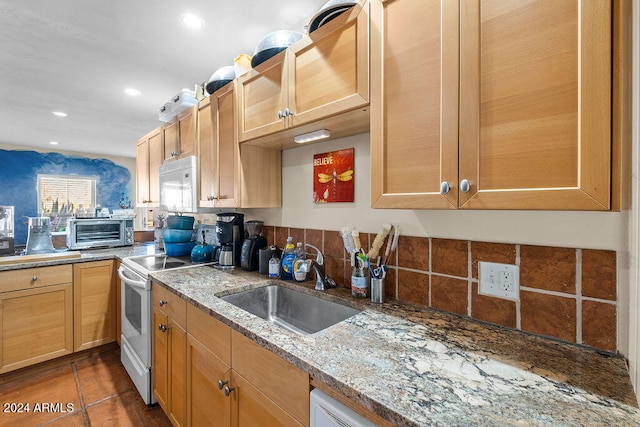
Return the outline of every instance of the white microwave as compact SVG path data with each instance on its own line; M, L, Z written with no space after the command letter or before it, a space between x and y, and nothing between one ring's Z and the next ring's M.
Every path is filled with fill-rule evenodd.
M198 195L197 176L197 156L189 156L160 166L159 174L160 186L160 206L169 212L182 213L193 213L197 212Z
M67 228L66 241L67 247L72 250L83 249L128 246L133 245L134 241L134 233L133 218L109 219L111 218L79 219L74 218L69 220Z

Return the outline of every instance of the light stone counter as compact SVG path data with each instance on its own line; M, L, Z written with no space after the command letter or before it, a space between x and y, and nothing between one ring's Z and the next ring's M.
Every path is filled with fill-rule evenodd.
M152 274L155 280L185 299L336 390L397 425L488 426L522 425L557 426L640 426L640 414L623 358L580 347L493 326L426 308L391 302L377 305L352 299L347 290L314 291L311 284L303 286L281 281L276 283L333 300L337 299L364 310L360 314L317 333L305 336L285 330L219 299L223 295L274 283L263 276L238 270L228 273L209 267L199 267Z

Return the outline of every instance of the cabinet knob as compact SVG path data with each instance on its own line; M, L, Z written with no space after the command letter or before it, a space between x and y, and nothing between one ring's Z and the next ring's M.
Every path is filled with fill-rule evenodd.
M234 389L235 391L235 387L224 386L224 393L227 398Z
M282 112L283 111L278 111L277 114L278 119L282 119L284 116Z
M163 300L160 300L159 302L159 306L162 307L167 304L167 302Z
M225 387L224 386L228 384L228 381L219 380L218 382L218 386L219 390L221 390Z
M293 114L291 112L289 109L289 108L285 108L284 112L284 116L287 117Z
M31 282L35 282L39 279L38 278L37 276L33 276L31 280L33 281Z
M440 185L440 191L441 195L445 195L449 193L450 189L450 187L447 181L443 181Z
M158 327L159 330L163 332L166 332L167 328L167 326L162 324L159 324Z
M469 192L470 188L470 183L467 179L463 179L460 183L460 191L464 193L465 193Z
M172 157L176 157L178 154L178 152L174 151L172 151L171 154Z

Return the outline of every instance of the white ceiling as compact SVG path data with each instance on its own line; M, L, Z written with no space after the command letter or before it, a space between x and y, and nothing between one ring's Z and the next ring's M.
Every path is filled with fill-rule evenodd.
M262 37L275 30L286 29L301 31L326 0L190 0L186 1L128 0L87 1L83 0L0 0L0 144L96 154L135 157L135 140L160 125L157 109L183 88L194 89L196 84L208 80L212 73L222 66L231 65L239 53L251 54ZM190 30L181 22L181 16L189 11L206 20L202 30ZM141 90L142 95L133 98L123 94L126 86ZM53 111L65 111L69 117L60 118L53 115ZM48 143L53 140L60 144L54 147Z

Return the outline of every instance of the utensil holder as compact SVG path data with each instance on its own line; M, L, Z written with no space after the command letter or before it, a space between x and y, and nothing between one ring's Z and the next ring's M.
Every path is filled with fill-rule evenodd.
M371 300L372 303L383 303L384 301L385 288L384 283L384 278L371 278L371 286L370 290Z

